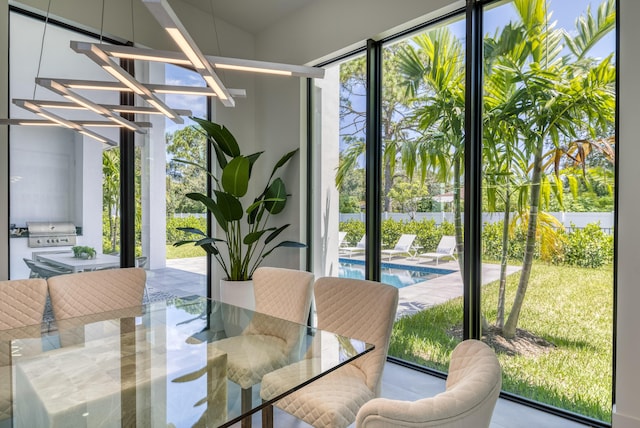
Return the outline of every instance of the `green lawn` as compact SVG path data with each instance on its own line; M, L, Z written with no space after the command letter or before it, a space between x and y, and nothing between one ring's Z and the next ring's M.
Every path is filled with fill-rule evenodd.
M533 269L518 327L555 345L539 352L513 353L497 352L503 369L503 390L607 422L611 421L613 294L612 268L589 269L538 264ZM462 297L439 306L399 320L394 327L389 354L400 358L445 371L451 351L460 340L459 334L462 317ZM490 324L495 322L498 286L496 282L483 287L482 312ZM518 273L509 276L506 302L512 302L519 277Z
M200 247L189 245L185 245L177 247L167 243L166 248L166 258L169 259L197 257L206 255L206 252Z

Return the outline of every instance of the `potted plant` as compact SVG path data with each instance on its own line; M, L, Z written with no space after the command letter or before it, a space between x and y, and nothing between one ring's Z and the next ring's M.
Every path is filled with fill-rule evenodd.
M73 246L72 249L75 258L86 259L94 259L96 256L96 251L94 248L86 246Z
M191 228L177 228L180 230L197 235L195 239L176 241L175 246L193 244L201 247L216 260L226 275L226 280L234 282L251 280L253 273L266 257L276 249L282 247L304 248L305 244L288 240L277 241L278 236L291 225L287 224L277 227L268 225L270 218L282 212L285 207L288 196L284 181L275 174L283 166L297 153L297 149L286 154L276 163L261 192L252 199L247 199L247 194L252 176L253 166L263 152L243 155L235 138L227 128L218 124L198 118L191 118L202 127L209 143L214 150L221 173L219 178L208 172L204 166L183 160L178 161L194 165L206 171L214 181L213 198L199 192L189 193L185 196L203 204L212 214L223 233L223 237L211 237L199 229ZM264 177L254 178L263 183Z

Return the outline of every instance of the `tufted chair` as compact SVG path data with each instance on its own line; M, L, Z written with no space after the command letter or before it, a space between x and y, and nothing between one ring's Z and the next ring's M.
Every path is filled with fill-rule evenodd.
M1 331L29 326L34 328L25 328L16 333L21 337L25 335L38 335L40 331L40 326L42 322L47 293L47 284L45 279L25 279L23 280L16 280L0 281L0 422L11 417L12 405L11 357L12 347L12 339L20 338L12 333L5 334ZM12 350L18 353L18 348ZM24 354L23 350L19 351Z
M211 346L227 354L227 373L230 380L240 385L242 389L242 405L244 409L251 403L252 386L261 382L264 374L290 363L290 355L299 349L302 325L305 325L309 314L313 292L314 274L304 271L271 267L259 267L254 273L253 278L256 307L252 320L241 335L227 338L211 343ZM243 420L243 427L250 426L250 417ZM290 322L297 323L292 326Z
M385 363L398 301L398 289L389 285L366 280L331 277L317 279L314 289L317 310L318 328L344 336L358 339L373 344L376 348L369 353L290 394L276 402L276 406L315 427L346 427L354 422L359 408L369 400L379 395L380 391L382 374ZM261 395L264 400L269 400L297 384L298 379L305 370L305 362L301 361L268 374L263 378ZM262 412L272 418L272 409L268 408Z
M109 269L61 275L52 277L47 280L54 314L56 321L74 317L111 311L141 305L146 281L146 274L143 268L122 268L120 269Z
M426 427L473 428L489 427L493 411L501 389L501 368L494 351L481 341L475 340L465 340L456 346L451 356L449 371L446 383L446 391L433 397L411 402L379 398L370 401L363 406L357 414L356 428Z

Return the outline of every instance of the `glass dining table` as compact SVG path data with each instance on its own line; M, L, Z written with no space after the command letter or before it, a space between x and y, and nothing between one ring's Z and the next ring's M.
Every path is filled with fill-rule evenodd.
M41 325L0 332L0 403L10 403L5 410L0 407L0 427L4 427L2 417L11 427L190 427L195 426L226 427L242 421L286 395L372 350L373 345L325 331L275 318L201 297L176 298L127 309L58 321L45 330ZM244 352L241 339L235 352L223 352L215 343L226 338L252 334L257 331L271 331L274 335L284 337L282 354L287 358L272 366L274 370L284 365L305 361L305 376L297 385L268 401L261 400L259 383L252 388L250 403L241 403L244 393L229 377L230 358L263 358L253 345Z

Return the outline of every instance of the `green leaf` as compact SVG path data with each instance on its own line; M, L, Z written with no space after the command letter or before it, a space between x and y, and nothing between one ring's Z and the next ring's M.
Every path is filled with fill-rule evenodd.
M175 229L182 231L190 233L197 234L204 236L206 236L206 234L199 229L195 228L187 227L178 227Z
M287 195L285 185L283 181L279 178L276 178L267 189L265 192L265 196L264 201L266 210L273 215L280 213L284 208L286 204Z
M273 169L270 177L269 180L271 180L271 179L279 168L285 165L296 153L299 149L292 150L294 151L289 152L283 156L282 157L276 164Z
M306 244L300 243L301 242L289 241L283 241L272 248L268 251L264 253L262 257L263 259L265 258L272 252L277 248L281 247L300 248L307 248Z
M185 196L191 199L203 203L208 210L213 214L221 228L226 232L228 231L227 221L227 217L223 214L217 203L212 199L205 195L200 193L189 193Z
M245 195L248 189L250 169L251 165L249 160L242 155L231 160L223 170L221 182L224 190L234 196L241 197Z
M235 138L227 128L218 124L202 119L194 117L190 118L198 123L205 131L209 137L213 139L215 142L225 154L231 157L238 157L241 153L238 144Z
M174 243L173 246L177 247L182 246L188 244L195 244L196 240L182 240Z
M218 202L218 206L226 223L229 222L236 221L242 219L243 215L243 209L240 200L231 194L220 191L215 191L216 197Z
M266 244L268 244L274 239L284 230L288 227L289 227L289 224L287 224L277 229L266 238L265 243Z
M270 231L276 229L274 228L269 228L264 230L250 233L243 239L243 243L247 245L250 245L256 242L266 233Z

